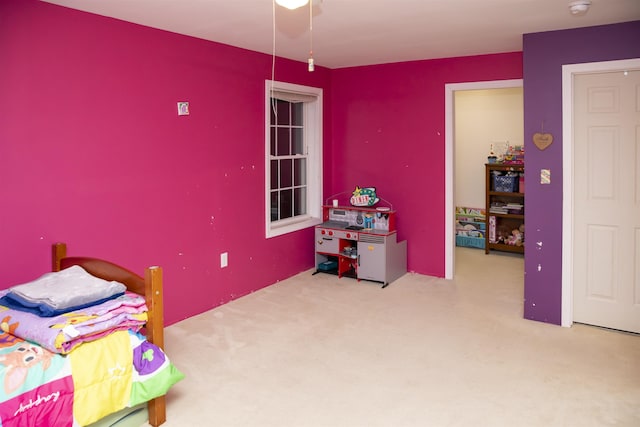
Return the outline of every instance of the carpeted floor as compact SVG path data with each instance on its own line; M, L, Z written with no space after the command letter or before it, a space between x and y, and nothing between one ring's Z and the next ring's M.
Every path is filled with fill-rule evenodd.
M414 274L404 276L384 289L376 284L322 274L303 273L166 329L166 349L172 360L187 376L168 393L168 427L225 426L276 427L516 426L640 426L640 336L581 325L565 328L523 319L523 259L521 255L497 254L486 255L481 250L457 247L455 280L450 281Z

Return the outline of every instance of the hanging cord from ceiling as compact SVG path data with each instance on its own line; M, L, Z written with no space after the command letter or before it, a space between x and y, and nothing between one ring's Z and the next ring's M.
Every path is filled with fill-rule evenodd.
M314 69L313 48L313 23L312 25L313 19L313 1L309 1L309 28L310 46L308 62L308 71L313 73Z
M276 48L276 0L272 0L272 53L271 76L271 86L270 90L272 95L275 79ZM309 8L309 47L308 70L309 72L313 72L315 68L313 53L313 6L314 0L308 0ZM275 99L271 95L271 107L277 121L277 110L275 106Z
M270 98L271 104L271 108L276 118L277 123L277 110L275 104L275 100L272 95L273 95L273 90L275 79L275 72L276 50L276 20L275 16L276 4L275 0L273 0L272 3L272 55L271 78L270 92L271 94Z
M273 0L272 3L272 63L271 76L272 84L275 79L275 68L276 48L276 20L275 16L276 4L275 0Z

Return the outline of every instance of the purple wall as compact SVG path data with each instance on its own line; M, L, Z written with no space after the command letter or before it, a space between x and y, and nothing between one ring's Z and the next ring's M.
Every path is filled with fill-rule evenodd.
M350 190L356 185L377 187L379 196L391 202L398 211L398 234L400 239L408 239L408 270L444 278L445 258L444 238L445 206L445 84L465 82L516 79L522 78L522 53L515 53L419 61L333 70L332 75L333 103L333 137L335 152L330 172L335 192Z
M524 318L561 324L562 215L562 65L634 58L640 57L640 21L626 23L578 29L529 34L524 35L524 123L526 154L526 180L527 184L526 203L527 250L525 258L525 295ZM553 144L543 151L538 150L531 141L532 135L540 130L543 123L545 132L553 134ZM540 169L550 169L552 179L550 185L540 185L539 180Z
M58 240L68 242L70 254L109 258L141 273L147 265L162 265L165 271L165 319L168 325L313 267L313 229L266 240L264 236L264 84L271 75L271 56L153 29L32 0L3 0L0 4L0 190L0 289L34 278L50 269L50 245ZM319 66L314 73L308 73L304 64L278 59L275 79L329 89L330 71ZM192 115L178 118L176 102L189 100ZM331 130L329 121L324 129L326 152L330 156ZM223 251L229 252L229 267L221 270L219 258ZM325 96L325 117L331 117L330 96Z

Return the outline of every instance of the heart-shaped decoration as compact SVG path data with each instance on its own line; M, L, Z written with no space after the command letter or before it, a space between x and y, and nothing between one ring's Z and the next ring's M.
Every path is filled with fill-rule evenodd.
M533 136L533 141L537 148L541 150L545 149L551 145L553 141L553 135L549 133L535 133Z

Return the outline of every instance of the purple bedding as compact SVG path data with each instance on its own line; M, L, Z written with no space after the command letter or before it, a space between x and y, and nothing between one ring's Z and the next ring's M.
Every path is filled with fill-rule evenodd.
M2 329L18 337L38 344L51 352L65 354L84 342L96 340L114 331L131 329L138 332L147 320L145 300L142 296L127 292L121 296L96 305L52 317L41 317L34 314L0 305L0 325ZM9 290L1 290L0 297L4 296Z

